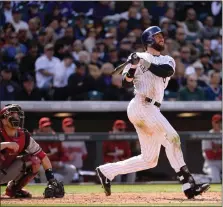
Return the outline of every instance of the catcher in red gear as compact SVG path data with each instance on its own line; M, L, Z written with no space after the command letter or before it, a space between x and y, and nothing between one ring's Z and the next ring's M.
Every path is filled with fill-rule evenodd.
M45 174L48 181L47 186L44 192L44 197L48 198L51 197L64 197L64 188L62 183L57 181L54 176L51 163L45 152L41 148L30 135L28 131L23 128L24 117L24 113L19 105L15 104L7 104L0 112L0 177L0 184L8 183L6 190L6 195L12 198L28 198L32 197L31 193L30 193L22 188L26 185L35 177L39 170L41 163L45 170Z

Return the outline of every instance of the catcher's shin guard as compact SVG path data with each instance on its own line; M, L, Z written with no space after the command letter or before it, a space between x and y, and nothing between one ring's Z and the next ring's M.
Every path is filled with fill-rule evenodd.
M8 195L10 197L16 197L20 198L22 197L24 198L31 197L31 194L28 192L24 190L21 189L26 185L37 175L40 165L40 159L35 156L29 156L24 159L26 159L24 165L25 165L24 174L18 178L17 178L14 180L9 182L6 189L6 195Z

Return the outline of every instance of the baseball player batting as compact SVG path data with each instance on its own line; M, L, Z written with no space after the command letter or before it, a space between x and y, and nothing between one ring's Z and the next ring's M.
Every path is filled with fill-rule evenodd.
M135 96L128 105L127 111L128 117L134 126L138 135L141 149L141 154L126 160L113 163L107 163L96 168L97 174L107 197L111 194L111 182L117 175L130 173L156 167L160 151L161 145L165 147L166 154L172 168L174 169L179 180L182 184L182 189L186 197L189 199L201 194L209 189L210 185L206 183L200 184L196 184L194 179L185 164L181 148L180 138L178 134L163 115L161 114L160 109L161 104L164 95L164 91L167 86L171 76L174 74L175 68L175 62L173 58L169 56L165 56L161 55L161 52L164 48L164 38L161 29L155 25L146 29L142 34L141 39L146 51L141 53L134 53L129 56L130 63L123 69L123 86L127 87L133 83L135 90Z

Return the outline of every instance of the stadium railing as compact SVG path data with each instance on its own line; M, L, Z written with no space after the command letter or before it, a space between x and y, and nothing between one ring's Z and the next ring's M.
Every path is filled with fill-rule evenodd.
M1 109L5 104L15 103L21 105L24 111L31 112L53 112L57 111L64 112L111 112L115 111L118 112L122 111L126 111L129 101L1 101L0 103ZM190 101L186 102L182 101L173 101L175 102L168 101L164 101L161 106L161 111L222 111L222 101Z

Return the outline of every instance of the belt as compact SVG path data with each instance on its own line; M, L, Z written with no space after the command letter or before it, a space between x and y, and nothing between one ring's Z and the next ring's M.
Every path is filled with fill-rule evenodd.
M152 103L153 101L153 100L147 97L145 99L146 102ZM160 103L155 101L154 103L155 107L156 105L159 109L161 105Z

